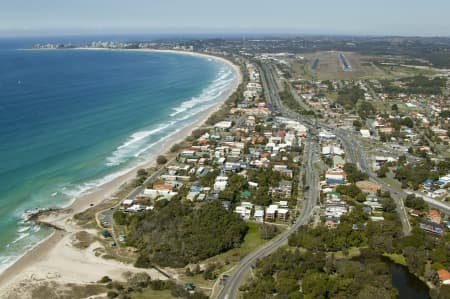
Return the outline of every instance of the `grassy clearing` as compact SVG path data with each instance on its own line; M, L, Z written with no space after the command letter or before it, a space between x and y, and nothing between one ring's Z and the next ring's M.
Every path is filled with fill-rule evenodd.
M322 171L321 167L320 167L319 163L315 163L314 162L313 167L317 172L321 173Z
M388 258L394 262L394 263L399 264L405 266L407 266L407 262L404 256L399 254L393 254L385 253L382 255Z
M260 238L259 228L259 224L255 223L248 223L249 229L245 237L243 242L240 247L230 250L220 255L211 258L205 261L205 263L214 262L226 262L231 263L238 262L246 255L252 251L256 248L267 242L267 241Z
M390 178L387 177L385 178L380 179L389 185L395 187L400 188L401 186L400 182L397 181L397 180Z
M356 257L360 255L361 253L360 248L356 247L351 247L350 249L349 247L348 254L346 255L342 252L344 251L338 251L334 253L336 259L346 259ZM327 253L327 255L331 255L331 251L330 253Z

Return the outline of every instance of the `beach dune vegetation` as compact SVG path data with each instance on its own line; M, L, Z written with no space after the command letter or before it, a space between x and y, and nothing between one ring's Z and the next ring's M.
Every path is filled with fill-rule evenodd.
M157 158L157 162L159 165L163 165L167 163L167 158L163 155L159 155Z

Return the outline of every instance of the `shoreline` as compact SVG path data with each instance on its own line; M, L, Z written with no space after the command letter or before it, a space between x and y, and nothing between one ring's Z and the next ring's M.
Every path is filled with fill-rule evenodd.
M63 268L65 265L54 265L57 258L52 258L51 255L59 255L60 258L62 253L55 252L55 249L61 247L61 251L67 251L74 248L64 249L73 234L83 229L74 224L72 220L75 215L99 204L116 193L122 185L134 179L138 169L151 167L155 165L157 156L166 154L173 145L183 141L194 130L202 126L211 115L222 107L224 103L236 90L242 81L242 74L240 68L227 59L202 53L171 50L132 49L76 48L67 50L87 50L155 52L176 54L189 55L220 61L228 65L235 72L235 79L230 87L223 95L219 102L200 114L194 122L168 138L160 145L158 150L144 162L137 165L125 173L101 185L97 186L81 195L66 206L63 207L64 213L55 213L48 222L54 226L63 228L62 232L54 229L49 236L38 243L30 250L25 253L13 263L0 273L0 290L11 289L15 285L34 276L33 273L37 275L42 271L42 263L51 268ZM111 262L100 257L96 258L106 266L110 266ZM98 279L105 275L102 270L98 270ZM84 277L80 277L78 283L87 283ZM65 271L70 272L70 265ZM126 265L127 271L130 266ZM79 263L83 263L82 259Z

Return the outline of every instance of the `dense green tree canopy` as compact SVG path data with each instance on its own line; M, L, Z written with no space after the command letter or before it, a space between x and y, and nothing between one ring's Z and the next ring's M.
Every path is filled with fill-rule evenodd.
M188 263L197 262L226 251L240 245L249 227L234 212L225 210L218 202L210 203L194 208L178 201L173 200L165 205L148 212L137 218L130 226L130 241L140 250L140 257L137 262L137 266L148 266L154 263L163 266L183 267Z

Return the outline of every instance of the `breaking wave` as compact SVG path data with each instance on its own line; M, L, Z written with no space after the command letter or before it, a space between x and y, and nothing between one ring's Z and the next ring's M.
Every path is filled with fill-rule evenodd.
M198 97L194 97L182 103L177 107L173 108L174 112L169 115L173 117L188 110L193 108L198 105L214 101L218 99L227 91L234 79L232 70L227 69L220 71L217 77L212 83L211 85L204 89Z

